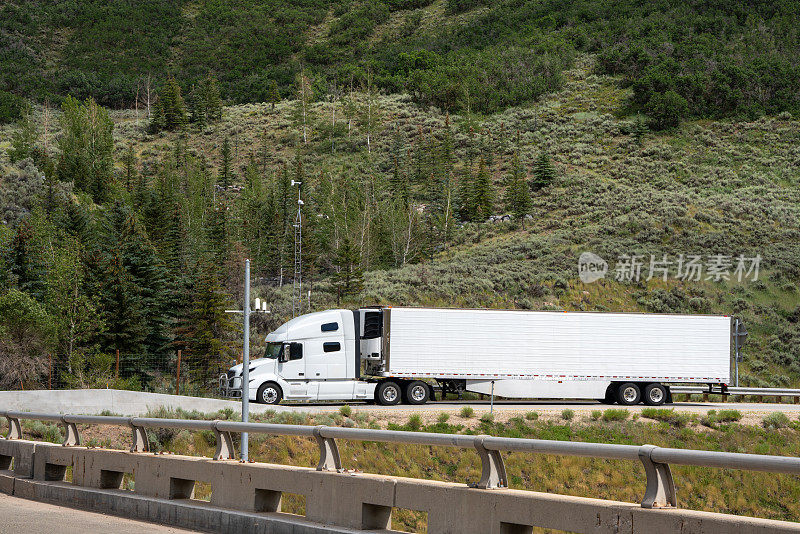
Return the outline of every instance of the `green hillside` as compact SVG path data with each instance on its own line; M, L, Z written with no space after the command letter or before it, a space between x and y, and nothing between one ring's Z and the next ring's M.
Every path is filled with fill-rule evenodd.
M0 8L0 89L22 96L58 99L68 94L81 98L92 96L107 107L130 107L150 79L158 82L173 74L186 91L211 71L222 81L223 96L233 102L266 101L273 80L286 98L293 93L294 78L305 68L313 77L315 94L322 97L340 87L365 83L370 76L384 91L412 93L418 102L434 104L444 109L493 112L529 101L562 85L564 73L579 52L598 54L598 73L621 75L634 92L630 105L644 110L668 126L678 117L748 116L800 110L796 88L800 79L800 42L796 20L797 2L681 2L674 0L651 2L583 0L566 5L550 0L435 0L295 0L285 1L149 0L138 2L11 0Z
M209 392L217 375L241 349L237 327L223 311L242 298L242 259L252 258L256 295L266 299L274 313L254 326L253 343L289 316L297 192L290 180L302 181L305 309L377 304L729 314L743 317L751 333L740 382L756 386L800 386L800 125L797 115L797 34L790 6L619 3L608 9L588 0L564 8L548 2L185 2L11 2L3 5L0 37L20 44L2 47L1 106L23 117L0 127L0 213L0 388L105 385L172 391L176 349L183 350L186 391ZM578 257L590 251L609 262L605 279L585 284L578 277ZM759 271L737 274L739 257L760 258ZM677 262L697 256L704 271L695 279ZM650 260L670 260L667 280L650 274ZM638 281L620 268L632 255L642 264ZM148 73L152 83L150 118L142 94ZM710 269L715 259L725 267L717 276ZM119 379L113 367L120 350ZM510 221L489 222L508 213Z

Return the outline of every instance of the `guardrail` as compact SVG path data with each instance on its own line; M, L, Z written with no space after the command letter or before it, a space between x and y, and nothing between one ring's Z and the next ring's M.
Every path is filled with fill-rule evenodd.
M132 452L147 452L149 448L146 428L164 428L213 431L216 437L214 460L236 459L232 434L242 432L315 438L319 447L318 471L343 471L336 439L473 449L479 454L482 464L481 478L474 487L485 489L508 487L506 471L501 453L510 451L617 460L640 461L646 472L646 486L641 506L645 508L677 507L677 496L669 464L736 469L781 473L800 474L800 459L789 457L667 448L648 445L641 446L495 437L484 435L468 435L313 426L194 420L47 414L12 411L0 411L0 415L8 420L10 429L6 439L22 439L21 419L57 422L65 428L64 446L76 446L81 444L77 424L125 426L132 429Z
M789 397L793 398L794 403L800 403L800 389L776 388L727 387L727 395L719 391L706 386L699 385L697 386L670 386L671 393L676 394L703 394L705 400L709 394L723 394L723 401L726 396L753 396L758 397L760 402L762 397L776 397L780 400L781 397Z

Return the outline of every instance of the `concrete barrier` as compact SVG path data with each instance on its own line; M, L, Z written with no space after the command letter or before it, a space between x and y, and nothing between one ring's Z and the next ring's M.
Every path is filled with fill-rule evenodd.
M195 410L205 413L211 413L225 409L231 409L237 412L241 411L241 401L198 397L178 396L167 394L107 389L86 389L84 390L40 390L18 391L0 391L0 405L3 409L24 411L33 406L38 411L56 413L62 413L67 408L69 412L91 415L109 411L113 413L128 416L140 416L145 414L151 409L157 409L162 407L175 409L180 408L188 411ZM250 409L253 414L269 410L278 411L325 411L321 408L312 406L270 406L251 403Z
M0 490L17 496L183 527L219 532L251 531L276 533L351 532L388 529L394 507L427 512L429 534L512 534L532 532L533 526L585 533L673 533L708 532L737 534L760 533L800 533L800 523L786 522L672 508L643 508L638 504L507 489L485 490L452 483L258 463L242 463L204 458L63 446L18 440L0 440ZM281 513L282 494L288 492L306 497L306 514L304 518ZM196 480L211 484L211 503L191 499ZM121 485L125 472L135 477L134 491L122 490ZM71 483L63 481L70 467L72 475ZM18 474L8 468L22 466Z

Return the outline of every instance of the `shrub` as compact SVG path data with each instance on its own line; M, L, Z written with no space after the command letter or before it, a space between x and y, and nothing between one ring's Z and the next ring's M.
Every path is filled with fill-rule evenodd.
M484 413L480 418L480 421L484 423L492 423L494 420L494 415L490 413L486 412L488 413Z
M436 420L440 423L446 423L449 419L450 415L447 413L440 413Z
M463 418L469 418L473 417L474 413L474 409L472 407L468 406L463 406L460 412L460 416Z
M629 414L628 410L624 409L608 409L603 412L602 419L607 422L614 421L620 421L624 420L628 418Z
M766 416L762 421L762 425L764 428L774 430L784 428L788 425L790 421L787 415L782 412L776 411Z
M673 91L667 91L663 93L657 93L652 96L646 105L646 110L652 120L655 129L661 130L677 126L680 122L681 118L688 114L688 103L685 98Z
M413 414L408 418L407 426L410 430L417 431L422 427L422 422L420 414Z
M591 413L591 418L594 422L595 421L599 420L602 416L602 411L598 410L593 410Z
M721 410L717 413L716 418L719 422L736 422L742 419L742 414L737 410L729 409L727 410Z
M574 417L574 411L570 409L566 409L561 412L561 416L563 420L569 421L573 419Z
M340 407L339 411L342 416L346 417L350 417L352 410L351 406L347 405L343 405L345 406Z
M532 421L537 420L539 416L537 412L532 411L525 413L525 419Z
M665 422L673 426L680 427L684 427L692 418L687 414L676 413L674 409L667 409L645 408L641 412L642 417L644 417Z

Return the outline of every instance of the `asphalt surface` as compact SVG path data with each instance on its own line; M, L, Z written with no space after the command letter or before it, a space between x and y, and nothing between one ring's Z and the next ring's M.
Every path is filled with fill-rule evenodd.
M0 532L11 533L83 534L88 533L143 534L148 533L171 534L188 534L192 531L143 522L37 502L10 496L0 493Z
M458 412L465 406L470 406L477 412L489 410L491 405L490 401L466 401L449 400L430 402L424 405L411 405L401 404L393 406L384 406L360 402L338 403L284 403L280 405L298 411L306 411L315 413L336 412L346 403L354 408L378 412L399 412L408 413L438 411L447 412ZM515 412L519 411L560 412L565 409L582 410L592 410L614 408L623 408L633 412L640 411L648 406L640 404L632 406L608 405L593 401L512 401L503 400L494 402L494 410ZM706 413L710 410L734 409L744 412L765 412L780 411L788 413L800 413L800 404L778 403L692 402L677 402L661 406L661 408L673 408L679 411L698 413Z

